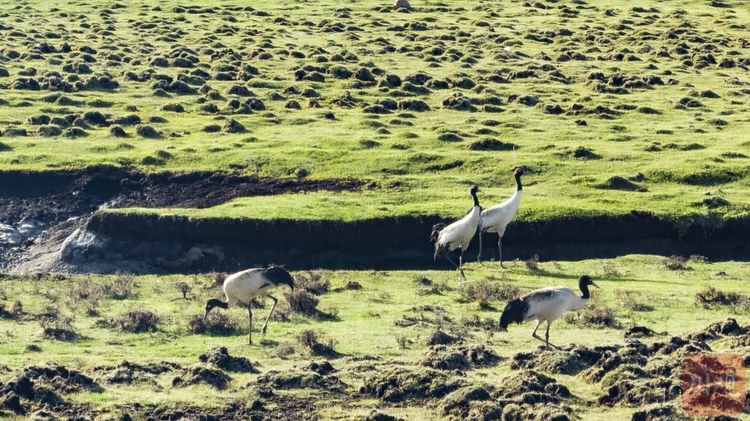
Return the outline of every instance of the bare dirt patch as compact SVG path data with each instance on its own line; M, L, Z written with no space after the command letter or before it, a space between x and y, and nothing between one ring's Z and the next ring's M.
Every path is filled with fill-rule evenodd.
M352 180L261 179L229 173L144 173L136 170L107 167L95 167L80 171L38 172L3 172L0 176L0 222L21 233L13 243L1 244L0 267L9 270L20 267L26 271L33 271L35 258L58 252L63 242L69 235L82 226L93 212L102 208L140 207L152 208L171 207L205 208L218 205L239 197L273 195L290 192L325 190L332 191L348 191L360 189L365 182ZM123 270L139 273L138 266L123 264ZM46 267L43 262L36 265Z

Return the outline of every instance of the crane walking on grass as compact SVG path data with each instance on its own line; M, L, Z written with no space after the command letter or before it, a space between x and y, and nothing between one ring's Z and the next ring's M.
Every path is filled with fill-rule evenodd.
M245 270L228 276L223 283L223 291L226 296L227 301L223 301L213 298L207 301L203 321L214 307L227 308L236 306L241 302L247 305L249 318L249 337L248 344L252 344L252 313L250 304L252 299L259 296L265 295L273 300L273 304L262 328L262 336L265 336L267 325L276 305L278 300L268 294L271 290L283 285L287 285L294 291L294 280L287 270L281 267L273 266L266 268L257 268Z
M463 254L476 232L481 210L476 193L481 190L475 185L471 185L470 192L475 204L463 218L446 226L443 222L434 225L429 239L435 243L434 261L440 257L444 257L450 261L459 271L459 282L465 281L465 276L462 269L463 259ZM458 266L450 258L447 253L460 247L461 252Z
M500 266L503 267L502 252L502 239L507 226L514 218L518 210L521 201L522 193L522 188L521 177L524 173L522 167L515 167L514 172L514 176L517 184L517 188L514 194L506 201L486 209L481 212L478 225L479 237L479 253L476 260L481 263L482 245L482 237L484 232L494 232L499 235L498 244Z
M599 288L588 275L584 275L579 278L579 288L584 295L578 297L570 288L562 286L549 287L535 290L507 303L500 318L499 326L502 331L506 331L509 324L514 322L520 324L527 321L536 320L536 325L532 334L533 338L541 339L536 333L541 321L547 321L547 327L545 337L545 346L549 349L549 332L550 324L565 312L582 308L588 303L590 296L588 286L591 285Z

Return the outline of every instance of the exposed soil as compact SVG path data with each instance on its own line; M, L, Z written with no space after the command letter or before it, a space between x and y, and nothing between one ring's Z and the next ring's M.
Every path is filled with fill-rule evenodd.
M60 222L72 217L85 216L103 207L137 207L156 208L165 207L188 208L205 208L215 206L239 197L273 195L291 192L324 190L331 191L355 190L363 186L365 182L354 180L318 180L265 179L222 173L145 173L134 170L105 167L94 167L79 171L49 172L0 172L0 223L13 224L27 218L40 219L47 223Z
M516 354L511 363L512 373L498 379L469 376L465 372L502 363L502 359L484 345L474 344L431 347L419 361L386 360L368 356L344 357L336 360L336 367L328 360L315 359L285 371L256 369L243 357L233 357L222 347L210 349L199 357L200 362L184 368L177 363L166 361L141 365L124 361L116 366L98 366L82 372L52 363L42 366L29 366L16 371L4 369L0 378L0 416L18 415L89 419L104 415L92 407L69 402L68 394L113 393L119 386L136 385L158 388L169 382L172 388L199 385L220 391L229 389L233 373L260 373L244 386L231 385L247 395L240 400L227 400L222 406L209 408L196 405L177 404L169 406L145 407L137 403L116 408L122 419L320 419L319 407L315 402L321 399L334 399L345 404L374 399L379 400L378 409L364 419L393 420L388 410L406 405L434 408L450 419L542 419L567 420L576 418L574 408L584 403L553 377L558 374L575 375L602 390L586 405L632 407L633 420L672 419L682 415L679 403L682 387L685 356L691 354L711 356L711 348L698 336L723 341L735 339L729 344L738 351L747 348L750 326L740 327L733 318L709 326L698 333L648 345L634 339L608 346L589 347L572 345L556 350Z
M351 191L363 188L368 184L360 180L263 179L226 173L150 174L108 167L98 167L80 171L48 172L0 172L0 222L9 226L21 240L14 244L1 245L0 268L15 273L44 272L80 272L183 273L219 270L231 271L256 265L283 264L294 270L324 267L331 268L418 269L450 266L448 262L434 262L426 234L441 218L436 216L389 218L349 223L327 221L303 222L291 220L262 221L251 219L197 221L186 218L102 213L97 209L124 207L211 207L242 196L259 196L304 191ZM505 260L538 255L547 260L602 258L634 253L691 255L700 254L714 260L748 258L750 247L745 240L750 234L750 220L735 218L720 228L695 227L681 228L650 213L633 212L619 217L605 216L542 221L516 221L503 238ZM487 239L483 255L491 257L496 253L493 240ZM476 250L470 248L467 261Z
M263 179L224 173L154 173L148 174L133 170L104 167L95 167L80 171L44 172L0 172L0 222L12 226L17 226L25 221L32 221L45 231L32 233L23 243L16 247L5 246L0 255L0 266L7 270L15 268L29 269L28 262L59 249L65 239L77 229L82 227L96 210L104 208L133 207L159 208L163 207L204 208L218 205L238 197L272 195L291 192L325 190L332 191L349 191L361 188L365 182L353 180L319 180ZM157 251L144 253L150 258L165 257ZM178 235L171 238L163 238L164 242L181 241ZM135 268L122 261L124 270ZM73 266L82 266L96 270L96 266L78 264ZM48 263L40 267L52 269L55 265Z

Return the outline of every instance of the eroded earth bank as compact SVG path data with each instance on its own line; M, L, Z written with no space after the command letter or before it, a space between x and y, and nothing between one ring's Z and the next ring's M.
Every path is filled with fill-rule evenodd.
M4 172L0 178L0 245L4 248L0 263L5 270L18 273L56 271L110 273L118 271L141 273L228 271L255 265L283 264L292 269L332 268L415 269L442 267L446 262L433 262L429 233L433 224L441 220L439 216L389 218L348 223L331 221L257 220L250 213L246 218L199 220L182 217L98 212L103 209L125 207L170 208L203 208L217 205L241 196L264 196L290 192L323 190L338 191L378 188L377 184L359 180L271 180L221 173L151 174L105 167L65 172ZM742 260L750 256L750 247L745 240L750 233L750 222L745 219L728 220L720 229L697 225L681 227L647 212L634 211L627 215L569 218L544 221L515 221L504 237L504 258L525 260L537 255L544 260L602 258L635 253L688 256L697 253L715 260L731 259ZM485 238L485 257L496 253L496 236L492 233ZM475 246L466 253L470 260L476 253Z

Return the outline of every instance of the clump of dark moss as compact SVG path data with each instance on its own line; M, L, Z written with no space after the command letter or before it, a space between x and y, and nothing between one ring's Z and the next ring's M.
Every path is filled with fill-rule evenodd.
M137 125L135 129L137 135L146 138L157 138L162 137L160 133L152 127L148 125Z
M248 131L245 127L245 126L233 119L230 119L223 125L222 130L228 133L244 133Z
M127 133L125 131L121 126L117 125L112 125L109 130L109 134L114 137L127 137Z
M71 127L67 129L66 129L62 132L62 136L72 139L89 136L88 135L86 131L79 127Z
M172 382L172 387L186 387L192 385L203 384L207 384L217 389L222 390L226 388L231 380L230 376L220 369L210 368L198 365L188 368L183 376L175 377Z
M624 177L615 175L611 177L597 187L604 189L615 190L632 191L646 191L646 189L631 181Z
M518 146L512 143L508 143L501 141L497 139L488 137L474 142L469 145L469 150L478 150L485 151L489 150L498 151L502 151L513 150L518 148Z
M464 139L460 136L454 133L443 133L438 136L438 140L445 142L459 142L463 140Z
M37 128L37 133L39 136L50 137L58 136L62 134L62 130L59 126L53 125L44 125Z
M117 118L113 120L113 124L128 126L129 125L136 125L141 123L141 118L137 115L133 114L129 114L131 115L122 116Z

